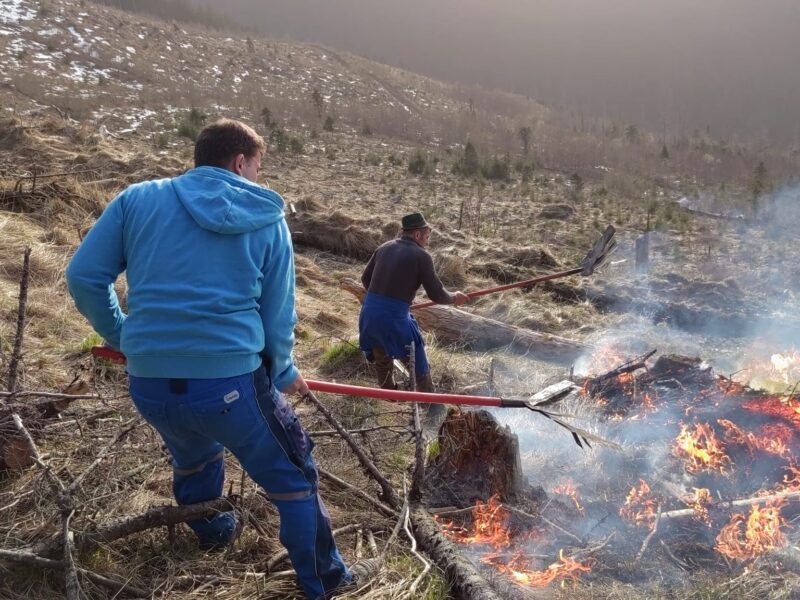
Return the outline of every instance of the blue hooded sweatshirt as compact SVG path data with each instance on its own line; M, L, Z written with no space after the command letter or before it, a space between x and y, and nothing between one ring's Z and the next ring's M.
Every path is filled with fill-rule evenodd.
M128 357L128 370L133 376L156 378L222 378L240 375L257 369L262 354L268 357L273 384L280 390L293 382L298 374L292 359L296 318L293 250L280 195L227 170L213 167L198 167L179 177L131 185L111 202L81 244L66 270L68 288L79 310L109 345L119 349ZM128 283L127 314L121 309L113 284L124 270Z

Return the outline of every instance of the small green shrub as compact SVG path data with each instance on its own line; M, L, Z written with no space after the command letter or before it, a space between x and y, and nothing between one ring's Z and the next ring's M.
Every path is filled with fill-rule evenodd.
M93 332L84 339L81 343L79 348L81 352L89 352L93 347L98 346L102 346L104 342L103 338L95 332Z
M409 173L416 175L424 175L429 169L427 156L422 151L417 149L409 160L408 169Z
M155 133L153 140L155 147L159 149L166 149L168 146L168 140L169 142L168 134L165 132Z
M274 145L277 152L282 153L286 152L289 146L289 139L288 137L282 128L277 127L271 131L269 137L269 141Z
M510 163L507 157L500 158L495 156L481 167L481 174L487 179L493 180L506 181L510 179Z
M292 137L289 142L289 149L292 153L297 155L304 154L304 145L301 139L296 137Z
M197 108L192 108L184 113L183 113L178 122L177 131L180 136L196 141L199 134L205 124L207 119L207 115Z
M453 165L452 169L453 173L467 177L473 177L479 174L481 167L477 151L472 143L469 140L465 145L463 152Z

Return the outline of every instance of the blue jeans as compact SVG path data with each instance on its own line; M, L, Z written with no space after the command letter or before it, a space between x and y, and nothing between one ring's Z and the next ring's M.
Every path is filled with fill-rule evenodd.
M286 548L305 594L312 599L324 597L341 584L349 582L351 578L334 542L328 513L317 491L318 475L311 453L313 443L301 426L290 404L272 385L263 366L252 373L225 379L169 379L130 377L130 394L139 412L157 430L173 457L173 491L178 504L190 504L217 498L223 494L224 476L223 452L226 447L235 455L252 479L266 491L280 514L280 541ZM204 547L223 545L233 537L236 523L232 511L189 523Z

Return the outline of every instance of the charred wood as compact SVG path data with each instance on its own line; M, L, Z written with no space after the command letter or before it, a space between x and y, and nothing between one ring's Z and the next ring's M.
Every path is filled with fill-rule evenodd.
M453 595L464 600L500 600L500 598L467 559L463 557L456 546L440 533L434 521L423 507L416 506L411 509L410 515L414 533L421 547L436 563L444 573L451 586Z
M507 427L501 427L488 411L483 410L464 412L451 409L438 432L439 453L429 461L426 477L427 493L430 505L440 505L466 501L472 503L477 499L486 500L494 494L498 494L503 502L514 502L520 498L528 484L522 473L518 437Z

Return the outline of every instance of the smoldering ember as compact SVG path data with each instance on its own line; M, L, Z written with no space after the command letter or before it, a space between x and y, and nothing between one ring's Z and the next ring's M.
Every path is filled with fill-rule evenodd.
M412 55L363 57L333 46L340 17L348 23L350 49L382 30L362 25L371 13L355 1L309 9L233 0L225 12L202 0L0 0L0 599L259 598L683 600L800 598L800 141L797 132L756 127L791 119L794 99L777 100L795 76L764 68L751 82L759 98L722 93L744 79L742 62L721 64L666 44L648 69L664 91L663 105L632 113L628 102L589 112L615 93L549 105L517 92L548 79L547 97L567 97L558 77L520 73L515 90L489 88L491 65L471 65L455 41L490 10L458 5L464 21L428 22L446 3L393 24L423 54L454 44L429 67L460 61L449 82L410 72ZM579 10L559 36L605 70L601 46L623 44L634 58L655 15L642 5L626 8L626 27L596 47L575 31L600 22ZM719 103L718 121L674 101L676 68L691 70L697 96ZM484 26L486 52L530 13L501 0ZM691 27L722 44L719 19L708 25L698 8ZM760 15L778 28L800 15L789 7ZM750 18L746 31L755 58L766 50L753 35L764 24ZM556 47L542 36L531 42L540 62ZM432 23L449 29L434 45L424 33ZM578 73L565 56L560 73ZM558 22L543 3L542 22ZM738 31L733 13L724 31Z

